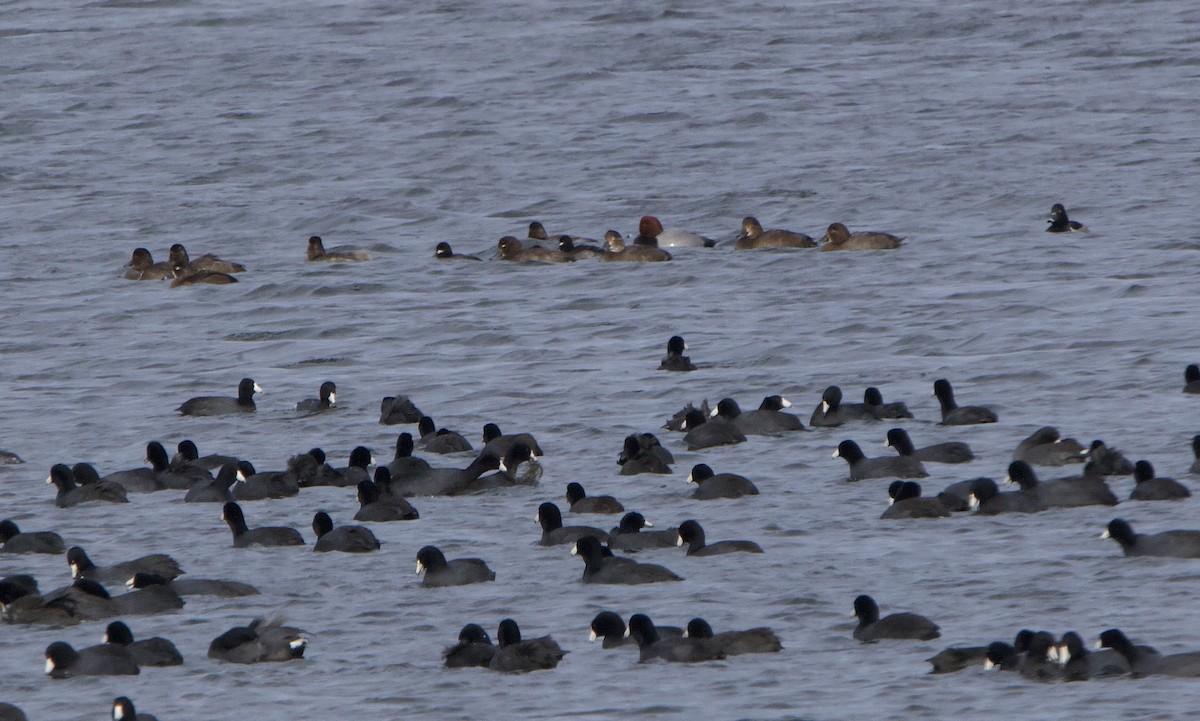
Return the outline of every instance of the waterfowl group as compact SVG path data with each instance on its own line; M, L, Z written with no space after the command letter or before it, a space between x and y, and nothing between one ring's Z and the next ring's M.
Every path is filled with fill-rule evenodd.
M445 453L473 453L470 443L461 435L436 426L430 416L421 416L418 425L419 442L414 444L410 435L407 449L402 453L399 438L395 460L396 477L390 477L392 465L383 466L370 475L371 460L357 462L353 459L348 467L333 470L342 481L329 484L307 483L314 477L292 467L292 460L307 467L314 464L324 474L324 455L311 452L299 453L289 459L289 471L296 475L296 488L307 488L313 485L331 485L354 489L358 510L371 518L357 519L370 523L384 519L365 513L366 509L385 509L390 512L396 511L405 494L417 489L424 493L452 496L460 493L494 490L498 486L484 487L471 485L491 469L485 466L494 462L497 469L513 475L507 458L525 448L525 462L537 460L532 446L508 437L507 447L503 447L504 434L485 434L484 443L491 449L475 457L482 469L469 466L466 458L442 468L433 468L426 463L423 469L406 462L413 460L414 445L428 453L442 453L442 443L462 441L463 445L445 446ZM651 537L642 527L628 529L624 518L614 533L576 524L564 525L562 513L554 503L543 502L538 512L542 545L573 544L584 564L583 577L570 579L563 583L628 584L678 583L683 579L672 568L689 575L700 573L706 564L716 565L721 559L697 561L666 560L661 564L631 559L625 552L668 553L655 550L661 543L642 540ZM666 445L691 448L718 467L742 468L729 456L722 455L721 446L749 443L745 448L758 452L770 443L785 444L781 438L786 432L806 430L800 418L786 411L792 404L781 395L768 395L755 410L744 410L733 397L723 397L709 414L698 410L699 417L688 416L683 429L689 438L673 437ZM1079 493L1095 480L1085 472L1079 478L1040 480L1029 466L1082 464L1090 453L1102 454L1103 449L1084 449L1076 444L1068 446L1061 437L1035 433L1034 442L1019 448L1020 454L1007 473L1038 512L1066 505L1074 505L1051 493L1052 485L1061 481L1063 490L1054 493ZM916 448L904 428L888 431L887 441L898 455L866 459L855 441L844 440L838 453L849 465L852 479L865 481L874 478L918 478L928 475L922 463L944 462L961 463L975 460L974 454L964 442ZM692 619L685 637L696 642L670 643L644 613L629 625L630 637L640 648L639 657L645 660L717 660L748 652L743 648L758 648L751 639L764 638L763 649L771 646L768 634L723 637L699 619ZM450 663L451 653L446 656L446 665L482 666L501 671L519 671L553 667L565 657L546 644L528 645L513 624L502 623L496 635L498 643L493 645L485 632L467 626L460 635L461 655L470 656L470 661ZM830 386L827 398L822 396L819 420L811 423L817 428L846 427L858 438L859 429L885 418L911 419L913 409L922 414L922 408L900 404L884 404L876 389L868 389L861 404L843 403L839 393ZM184 475L183 469L197 467L200 459L193 446L186 451L180 444L180 469L171 461L164 463L165 453L160 446L146 453L152 465L148 473L123 472L100 477L100 481L121 485L128 491L177 489L189 492L203 487ZM938 637L939 629L927 619L907 614L881 615L877 607L864 596L855 603L860 626L852 634L855 639L866 641L894 638L923 641ZM262 632L268 630L266 624L256 623L236 630L214 642L213 658L227 660L284 660L273 656L295 657L304 648L297 637L283 644L262 642ZM737 552L746 554L742 563L752 564L756 560L748 554L762 553L763 547L752 541L707 541L702 522L722 537L762 536L715 530L721 526L705 518L684 520L673 533L675 545L684 547L674 553L702 557ZM494 580L498 575L479 559L462 558L448 561L433 545L425 545L416 556L425 575L422 586L466 585ZM236 464L227 463L210 483L216 486L211 502L221 502L236 545L276 545L258 536L257 531L281 531L287 539L279 545L291 545L296 537L304 544L304 534L288 533L282 528L249 529L241 515L241 505L229 499L231 488L247 482L236 478ZM361 526L335 526L329 514L322 512L314 516L312 525L317 538L314 550L381 550L371 531L355 533ZM719 477L705 464L694 464L690 479L696 483L698 497L727 499L733 496L752 496L759 491L750 481L734 473L726 473ZM1174 533L1164 538L1139 537L1118 525L1112 536L1129 555L1189 556L1184 537ZM942 423L947 426L997 422L996 414L974 407L958 407L948 382L940 381L935 386L941 403ZM1131 497L1136 500L1157 500L1157 496L1187 498L1187 487L1166 478L1157 478L1152 469L1139 463L1135 476L1138 486ZM943 517L948 513L937 498L923 497L917 483L905 483L894 495L893 508L903 509L914 516ZM571 513L624 512L625 506L611 497L586 495L580 483L573 483L566 494ZM628 436L622 453L621 474L641 459L662 460L644 434L634 433ZM1046 675L1046 660L1052 661L1056 651L1041 638L1034 638L1025 650L1023 664L1032 676ZM215 404L192 402L189 410L179 409L185 414L243 413L246 405L240 397ZM694 369L679 336L671 337L662 366L669 370ZM297 411L324 411L334 406L334 390L330 382L328 392L323 385L318 397L297 404ZM33 534L22 534L19 529L0 525L5 544L14 546L12 552L21 552L21 540L32 546ZM982 507L998 494L981 481L972 486L973 495ZM1084 655L1071 638L1064 637L1063 648L1077 667ZM132 633L122 634L119 627L111 635L110 643L128 646L118 639L127 638L132 643ZM570 251L569 238L559 238L559 249L546 252L563 254ZM918 437L920 428L932 436L939 431L931 425L914 425L910 427ZM431 539L451 551L463 552L464 546L445 545L450 539ZM747 408L753 408L763 394L774 390L764 390L754 395ZM714 433L710 439L691 434L700 429ZM166 481L162 476L169 472L184 480ZM602 487L602 481L586 477L589 486ZM763 486L767 493L773 492L769 476ZM498 565L502 582L507 582L505 568ZM63 659L56 667L69 668L73 663ZM77 475L72 470L70 478L78 489ZM537 532L530 529L530 542L536 542ZM826 243L836 243L838 233L833 233ZM150 666L152 662L138 659L138 666ZM768 233L759 226L755 231L759 237ZM870 461L880 461L877 467L861 465ZM937 420L925 412L922 421ZM269 646L265 655L253 649ZM661 232L645 236L660 240ZM769 537L762 537L763 542L770 550ZM62 552L49 545L47 553ZM391 406L397 405L397 396L391 396ZM755 499L747 497L741 503L754 503ZM432 593L454 593L453 588ZM603 506L584 503L605 501ZM681 563L688 563L691 567L685 571ZM716 504L694 504L708 508ZM348 512L338 509L333 516ZM96 481L82 484L96 487ZM696 514L680 514L677 519ZM331 543L335 537L345 542ZM245 654L237 650L249 646ZM944 440L931 437L922 441ZM259 540L242 542L247 537ZM477 562L462 566L463 561ZM673 472L668 464L665 473Z

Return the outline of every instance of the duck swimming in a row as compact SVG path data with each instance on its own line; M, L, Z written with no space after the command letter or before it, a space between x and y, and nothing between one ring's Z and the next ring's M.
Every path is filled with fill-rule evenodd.
M741 250L771 248L807 248L816 247L817 243L808 235L792 231L777 229L764 230L762 226L755 217L747 216L742 220L742 233L735 242L735 250Z
M123 277L132 280L154 280L175 279L173 286L200 283L222 283L237 282L227 274L244 272L245 268L242 264L224 260L212 254L206 254L192 261L182 244L176 243L171 246L168 261L155 263L149 250L141 247L135 249ZM215 273L210 278L206 273Z
M851 233L844 224L835 222L829 226L821 240L821 251L894 249L899 247L904 239L888 233L878 232L859 232Z
M660 262L673 260L671 254L657 246L645 245L627 245L616 231L608 231L605 237L605 248L607 252L599 256L599 260L606 262Z

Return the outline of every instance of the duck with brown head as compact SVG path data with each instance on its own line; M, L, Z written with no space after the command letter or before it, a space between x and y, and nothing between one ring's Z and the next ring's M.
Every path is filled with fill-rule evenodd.
M828 228L822 239L821 251L894 249L899 248L904 238L887 233L879 232L859 232L851 233L843 223L833 223Z
M755 217L747 216L742 220L742 234L738 238L735 245L735 250L741 250L771 248L807 248L816 247L817 243L809 236L805 234L781 229L773 229L765 230Z
M161 280L173 277L174 273L173 266L170 262L155 263L149 250L139 247L134 250L130 261L126 266L124 278L131 280Z

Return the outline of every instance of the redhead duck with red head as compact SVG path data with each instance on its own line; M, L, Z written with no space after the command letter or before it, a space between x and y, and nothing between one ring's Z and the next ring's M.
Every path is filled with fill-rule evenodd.
M646 245L654 247L674 248L685 247L714 247L716 241L698 234L674 228L664 229L663 225L656 217L647 215L642 217L639 223L639 235L634 241L634 245Z

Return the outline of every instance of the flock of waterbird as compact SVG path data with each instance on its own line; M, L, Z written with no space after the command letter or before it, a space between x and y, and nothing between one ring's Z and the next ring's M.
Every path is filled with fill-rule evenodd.
M673 260L668 248L710 248L720 244L716 240L694 232L664 227L658 217L646 215L640 219L637 236L630 242L615 229L606 231L601 242L567 234L549 235L540 221L531 221L524 240L508 234L496 243L495 257L505 261L543 263L563 263L592 258L605 262L657 262ZM781 229L765 229L755 217L747 216L742 221L740 234L733 241L734 250L820 247L820 251L896 249L905 239L889 233L871 231L852 232L841 222L831 223L819 240L801 232ZM135 248L123 276L131 280L170 280L172 287L202 284L229 284L238 282L235 274L246 271L245 265L206 254L192 261L183 245L177 243L170 247L168 261L156 263L150 251L143 247ZM322 237L313 235L308 240L306 259L311 262L349 262L371 260L369 250L346 246L325 249ZM1065 208L1055 203L1050 214L1048 232L1087 231L1081 223L1069 220ZM455 253L448 241L436 244L434 257L440 260L481 261L480 256Z
M356 521L375 523L420 519L409 497L465 495L539 483L542 449L530 433L504 435L494 423L484 425L482 449L466 467L436 467L413 454L475 453L472 444L459 433L439 428L404 395L383 398L378 422L386 425L416 423L418 434L400 433L391 463L375 465L369 448L355 447L345 468L332 467L319 447L287 459L286 469L258 472L248 460L219 455L201 456L192 440L180 441L172 458L158 440L146 445L149 466L102 475L88 463L54 465L49 476L60 508L95 502L126 503L130 494L183 490L185 502L219 502L235 548L307 545L303 534L290 527L249 527L240 503L293 496L314 485L353 488L359 504ZM936 518L970 510L978 514L1034 513L1057 507L1118 504L1106 476L1134 475L1131 500L1160 501L1188 499L1189 489L1174 479L1157 477L1148 460L1133 464L1099 440L1086 447L1045 426L1015 448L1006 479L1020 488L1003 493L989 477L961 481L928 498L913 479L926 477L925 463L966 463L975 457L967 443L948 442L917 448L904 428L888 429L885 442L897 455L869 459L854 440L842 440L834 454L848 463L848 481L892 478L884 519ZM83 550L50 531L23 532L12 519L0 522L0 550L8 554L65 554L73 579L70 585L44 594L30 574L11 574L0 581L0 614L5 622L55 627L105 619L177 611L189 595L232 597L259 594L255 586L235 580L189 579L173 559L160 553L98 568ZM578 481L566 487L566 507L571 514L624 514L612 529L564 524L562 512L554 502L542 502L537 511L542 546L568 545L583 562L583 584L642 584L681 581L681 577L663 565L638 561L626 554L684 545L688 556L765 552L749 540L707 541L701 524L690 519L663 531L651 531L645 518L611 496L589 496ZM930 659L935 674L958 671L973 665L1016 671L1029 679L1072 681L1111 675L1200 676L1200 653L1161 655L1111 629L1099 635L1104 652L1090 653L1079 635L1021 630L1011 643L950 647ZM697 662L783 649L778 635L768 627L717 633L700 617L683 628L658 626L644 613L624 619L606 610L591 620L591 633L604 647L635 646L641 661ZM567 262L592 256L604 261L658 261L672 258L662 247L711 247L716 243L696 234L666 231L655 217L646 215L632 244L610 230L602 248L569 236L551 236L535 221L524 242L507 235L497 243L497 257L508 261ZM732 398L683 408L664 424L691 450L741 443L750 435L776 435L807 430L785 398L768 395L756 410L743 411ZM46 647L46 674L51 677L138 674L143 667L183 664L183 655L165 638L137 640L125 621L109 622L101 644L78 650L59 640ZM555 668L566 653L550 636L524 640L515 619L502 620L494 643L481 625L468 623L442 657L447 668L481 667L509 673ZM217 636L208 647L207 657L236 664L302 659L308 642L302 630L260 617ZM155 263L146 249L136 249L124 277L137 280L171 280L171 285L232 283L245 267L207 254L192 261L182 245L175 244L166 263ZM902 238L883 233L853 233L834 222L819 243L803 233L765 228L748 216L734 248L886 249L899 247ZM812 428L913 418L904 402L885 402L878 389L867 388L862 403L844 402L840 387L827 387L807 423ZM904 612L883 616L872 597L860 594L853 602L858 641L939 638L939 626L922 615ZM1200 558L1200 530L1139 534L1118 517L1104 530L1127 554ZM495 581L497 575L482 558L447 559L437 545L424 545L415 556L423 587L452 586ZM315 552L374 552L382 545L366 525L335 526L327 512L314 514ZM653 433L625 437L619 460L621 474L670 473L674 458ZM688 474L697 500L736 498L760 492L750 479L700 463ZM183 402L178 413L199 416L254 413L259 385L245 377L235 397L200 396ZM950 382L941 378L932 385L945 426L997 423L997 414L983 406L958 406ZM370 259L368 251L345 247L325 249L320 236L309 239L307 260L344 262ZM696 371L682 337L670 338L660 371ZM295 406L298 413L320 413L336 408L336 385L331 381ZM1049 232L1086 231L1057 203L1051 211ZM1040 481L1033 466L1062 466L1081 463L1082 474ZM112 719L148 719L124 696L112 706ZM1200 367L1186 368L1184 393L1200 394ZM436 259L480 259L454 253L447 242L438 244ZM17 707L0 704L0 721L25 718ZM1192 474L1200 474L1200 437L1194 437ZM129 592L111 595L105 584L125 584ZM5 452L0 461L19 463L17 455Z

